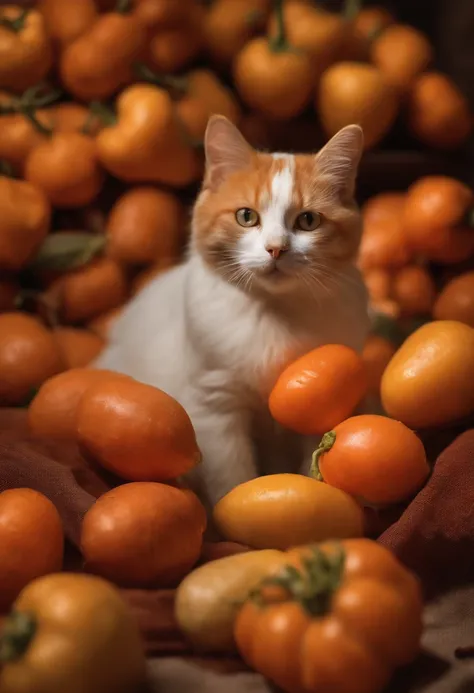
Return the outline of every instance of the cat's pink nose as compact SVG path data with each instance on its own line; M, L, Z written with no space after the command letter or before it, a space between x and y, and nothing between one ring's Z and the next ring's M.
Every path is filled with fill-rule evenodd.
M266 249L273 259L277 259L279 256L287 250L286 248L279 246L266 246Z

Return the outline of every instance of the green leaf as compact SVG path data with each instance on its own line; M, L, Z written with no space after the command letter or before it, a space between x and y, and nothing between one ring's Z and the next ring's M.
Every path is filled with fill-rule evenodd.
M65 272L75 269L87 264L104 250L107 238L101 234L93 234L85 232L66 231L51 234L47 236L30 266L37 269L46 269Z

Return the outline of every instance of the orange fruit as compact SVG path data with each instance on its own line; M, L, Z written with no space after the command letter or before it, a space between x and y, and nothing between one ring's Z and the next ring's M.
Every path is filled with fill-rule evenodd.
M367 384L363 362L358 354L352 349L344 345L330 344L315 349L298 359L285 369L278 379L270 395L269 402L270 411L275 420L287 428L304 435L321 434L348 417L366 394Z
M132 295L134 296L159 275L165 272L176 264L171 258L169 260L156 263L138 273L134 279L132 286Z
M109 337L110 331L113 325L122 312L123 310L123 306L118 306L118 307L101 314L89 322L88 325L89 330L105 341L107 341Z
M107 255L117 261L132 265L153 263L178 256L180 248L183 216L181 206L177 197L171 193L148 186L141 186L127 190L116 202L109 215L107 225Z
M364 271L376 268L393 268L402 267L410 261L411 257L411 253L406 240L403 226L400 219L391 218L372 226L368 226L364 229L359 250L359 257L358 261L359 265Z
M124 303L128 292L127 278L121 266L110 258L101 258L87 265L60 277L50 285L48 293L54 301L58 302L60 315L66 323L76 323L85 322Z
M430 274L426 268L416 265L411 265L400 269L393 277L392 290L392 296L400 308L401 316L408 317L430 315L436 296L436 289L435 284Z
M370 334L364 346L362 353L362 359L364 363L368 382L368 393L375 396L380 396L380 385L383 374L388 364L396 351L396 347L389 341L383 337L375 334Z
M374 225L380 222L384 222L388 219L400 219L401 215L403 211L406 197L405 193L397 192L385 192L373 196L362 206L362 213L364 225Z
M72 440L77 439L77 409L84 392L99 380L103 378L127 378L127 376L106 370L87 368L73 368L49 379L41 387L29 406L28 411L28 422L30 430L39 437Z
M99 354L105 346L105 341L89 330L65 327L59 327L54 330L54 335L59 346L65 362L68 368L78 368L89 365Z
M455 320L467 324L474 329L474 270L460 275L452 279L442 290L437 299L433 308L433 317L437 320Z
M78 409L78 437L85 450L102 465L122 478L133 481L162 481L179 477L192 469L200 461L200 454L191 420L182 406L170 396L158 389L131 379L102 379L85 392Z
M368 271L364 274L364 281L368 290L369 296L372 301L383 301L390 298L391 294L392 280L392 275L386 270L379 268L375 268Z
M61 571L63 561L64 536L61 518L53 503L43 495L35 490L24 488L17 488L0 492L0 543L2 555L0 562L0 612L4 612L9 608L20 592L28 583L41 576Z
M50 377L65 369L65 364L52 332L42 325L40 321L33 317L19 312L0 313L0 404L7 405L16 405L23 404L32 392Z
M385 29L378 38L373 41L371 48L371 60L383 73L388 82L398 89L404 91L411 87L416 78L427 68L433 58L433 49L427 37L421 32L411 26L399 24L393 24Z
M190 571L200 556L206 521L206 512L194 492L158 483L137 482L122 485L102 495L85 515L81 534L81 549L88 570L123 586L132 587L152 587L173 586Z

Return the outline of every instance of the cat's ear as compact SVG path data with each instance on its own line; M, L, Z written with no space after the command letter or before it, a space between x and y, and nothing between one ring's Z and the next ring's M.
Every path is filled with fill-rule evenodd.
M340 196L353 196L358 167L363 150L364 141L362 128L358 125L353 124L345 127L335 134L316 156L317 173L329 178Z
M217 188L228 175L249 166L252 160L253 150L237 128L225 116L215 115L208 120L204 141L206 164L206 170L204 182L205 187Z

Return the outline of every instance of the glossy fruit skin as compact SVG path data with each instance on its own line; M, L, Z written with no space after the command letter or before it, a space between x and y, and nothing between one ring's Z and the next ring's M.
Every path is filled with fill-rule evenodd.
M146 677L146 660L136 622L120 594L111 584L94 576L69 573L58 573L35 580L25 588L14 605L14 612L25 615L33 630L31 639L23 654L5 664L0 674L0 688L3 693L85 693L127 693L142 684Z
M334 428L335 440L331 448L320 456L318 461L320 474L326 483L338 488L372 506L385 506L407 500L419 490L429 476L430 470L422 442L414 433L401 422L384 416L372 415L359 415L348 419Z
M39 387L45 380L63 370L65 365L52 333L35 318L20 312L0 313L0 403L4 406L23 405L34 389Z
M368 393L378 397L380 393L381 380L385 370L397 350L394 345L382 336L373 334L368 337L361 355L364 363L368 381Z
M0 534L2 550L2 559L0 565L0 613L4 613L9 608L20 592L29 582L43 575L61 570L63 561L64 537L62 522L58 512L50 500L40 493L31 489L23 488L16 488L0 493Z
M250 40L235 58L233 69L235 85L244 102L253 109L271 118L279 120L287 120L300 114L308 104L313 87L311 58L306 54L289 50L274 51L267 38L260 37Z
M59 132L51 138L38 145L30 154L25 165L25 178L39 187L53 204L58 207L78 207L89 203L93 201L101 189L104 181L104 176L99 164L94 140L90 137L79 133ZM74 166L69 165L74 160Z
M111 310L121 305L125 302L128 293L127 278L123 268L116 262L109 258L100 258L93 262L58 278L47 291L52 301L57 302L62 320L66 323L73 324L85 322L106 311Z
M343 127L352 123L360 124L364 131L364 147L368 149L374 146L386 135L393 123L398 112L399 102L397 93L387 81L383 73L374 66L348 61L334 64L323 73L317 93L316 108L327 136L332 136Z
M435 72L426 72L418 77L409 94L408 107L408 122L411 132L424 143L435 148L445 150L456 149L466 140L472 131L474 123L474 119L466 99L455 83L443 74Z
M44 19L47 31L54 44L57 49L63 49L81 35L90 29L93 24L97 21L98 15L94 0L83 0L70 4L65 12L62 0L40 0L39 4L39 8Z
M251 480L236 487L220 500L214 508L213 519L220 534L229 541L235 541L254 548L267 549L284 549L314 541L320 541L332 538L342 538L363 536L363 520L362 509L355 500L340 490L305 476L294 474L274 474Z
M437 320L453 320L461 322L474 328L474 272L467 272L452 279L443 289L438 296L433 308L433 317Z
M47 198L39 187L26 181L15 180L1 175L0 180L0 204L2 211L2 217L0 229L0 269L17 271L23 268L33 257L49 231L51 212L50 205Z
M132 63L140 59L146 40L145 29L137 18L131 15L112 12L100 15L90 28L67 46L61 57L59 68L62 80L68 91L79 99L86 101L107 99L120 89L132 81L133 75Z
M433 49L426 36L412 26L399 24L393 24L385 29L382 33L373 43L371 49L371 58L374 64L383 72L390 84L399 90L404 91L410 88L417 76L425 70L433 59Z
M176 478L192 470L200 460L200 454L191 420L181 405L171 397L157 388L131 380L120 378L101 381L90 388L81 400L78 411L78 437L85 450L106 468L123 478L132 481L163 481Z
M203 506L193 492L167 485L147 482L138 482L122 485L102 495L85 515L81 535L81 550L89 570L123 586L132 587L174 586L190 571L198 559L202 548L203 533L206 526L206 514Z
M129 378L124 375L105 370L89 368L72 368L53 377L44 382L28 407L28 424L31 431L35 436L60 440L77 440L77 408L84 393L91 385L103 377L114 378Z
M425 324L409 336L390 362L382 379L381 393L383 406L389 415L404 422L408 426L414 429L428 428L453 422L474 412L474 393L471 383L474 371L474 330L468 326L456 321L443 320Z
M168 192L159 190L150 186L140 186L127 190L117 201L110 212L107 222L107 255L117 261L129 265L149 264L157 262L161 259L174 258L178 255L183 232L182 225L184 221L181 205L177 197Z
M436 288L435 283L428 270L424 267L417 265L410 265L398 270L395 274L392 281L392 297L400 307L401 315L403 317L425 316L430 315L436 298Z
M363 363L359 355L352 348L336 344L322 346L304 355L285 369L278 379L270 395L269 402L270 411L274 419L287 428L303 435L322 434L348 417L364 397L367 387L366 376Z
M258 585L262 578L282 563L285 555L281 551L269 550L250 551L221 558L195 568L180 584L176 592L175 609L175 616L181 630L197 651L233 653L237 650L233 633L235 619L241 604L248 596L251 590Z
M52 65L52 53L50 41L42 14L34 8L30 8L25 18L23 27L17 32L6 27L0 27L0 88L9 89L17 93L22 93L29 87L33 87L45 78ZM4 5L0 8L0 17L9 20L17 20L23 8L14 4Z
M408 190L403 218L403 224L407 240L413 250L423 254L426 258L445 264L461 262L469 258L474 251L474 236L471 229L462 222L474 202L474 195L470 188L456 179L444 176L426 176L415 182Z
M310 582L323 574L320 561L315 561L316 556L342 556L343 565L334 571L338 584L322 594L329 597L327 603L321 598L319 613L312 613L289 588L272 585L269 579L263 582L258 593L260 601L249 599L238 614L234 633L241 655L250 666L288 693L318 693L323 690L336 690L340 693L380 693L396 668L413 660L419 652L422 629L422 602L419 582L387 549L367 539L351 539L342 542L297 548L287 554L287 564L301 572ZM316 571L312 579L303 560L309 560ZM274 576L286 580L288 574L281 567Z

